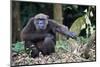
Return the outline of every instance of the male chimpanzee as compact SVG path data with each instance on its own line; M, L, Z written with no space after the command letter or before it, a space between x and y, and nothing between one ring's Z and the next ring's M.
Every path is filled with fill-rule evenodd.
M35 16L29 19L28 23L27 24L21 32L21 38L23 42L24 40L25 44L25 48L31 49L31 57L35 57L39 56L39 52L42 52L43 55L48 55L54 52L55 52L56 37L56 32L58 32L66 36L71 37L73 38L76 34L73 32L69 32L67 27L63 25L59 24L55 21L51 19L49 19L49 16L41 13L39 14L38 14Z

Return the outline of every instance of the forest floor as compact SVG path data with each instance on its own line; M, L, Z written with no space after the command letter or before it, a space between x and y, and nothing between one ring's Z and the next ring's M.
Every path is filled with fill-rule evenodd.
M77 53L66 51L62 49L59 49L59 51L55 51L57 52L50 54L52 55L43 56L40 52L39 57L33 58L31 57L27 54L25 52L18 54L14 52L12 52L11 64L12 66L21 65L32 65L45 64L49 64L64 63L73 63L82 62L95 61L96 59L96 55L95 57L96 53L95 55L95 49L91 48L89 52L89 57L88 58L84 58L84 57L81 53L81 55Z

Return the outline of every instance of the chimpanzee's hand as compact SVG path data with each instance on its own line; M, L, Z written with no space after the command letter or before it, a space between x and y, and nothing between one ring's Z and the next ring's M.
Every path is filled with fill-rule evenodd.
M75 32L67 32L67 35L72 38L76 38L76 36L77 36Z

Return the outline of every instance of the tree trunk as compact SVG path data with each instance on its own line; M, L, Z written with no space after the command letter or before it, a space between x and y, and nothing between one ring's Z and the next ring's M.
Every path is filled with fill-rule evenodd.
M62 19L63 21L62 14L62 5L60 4L54 4L54 20L58 21L60 25L61 23L62 25ZM59 40L61 36L57 33L57 40Z
M20 20L20 2L12 2L12 42L20 41L20 33L21 29Z

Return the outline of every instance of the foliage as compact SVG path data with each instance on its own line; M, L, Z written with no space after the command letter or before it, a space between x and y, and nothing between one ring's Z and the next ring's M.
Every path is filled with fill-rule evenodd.
M95 32L95 25L91 25L93 24L91 22L93 21L90 20L88 15L85 15L86 22L87 26L86 31L86 36L88 37L93 33ZM94 23L95 23L97 22L92 22Z
M56 51L63 50L68 51L69 50L68 46L68 42L67 41L59 40L60 41L56 41L56 48L55 46L56 50Z
M22 42L18 42L14 44L13 44L11 48L12 48L12 51L19 53L23 52L24 50L24 43Z
M72 31L76 33L78 36L80 34L82 25L86 24L85 23L85 16L84 16L77 18L73 24L72 25L70 29L70 31Z
M71 38L64 40L61 39L61 40L56 41L56 48L55 46L56 52L62 51L62 50L66 52L73 52L75 49L81 47L79 46L83 46L83 45L88 43L89 39L90 38L86 38L82 36L80 36L76 38L76 40Z
M87 34L83 36L86 36L88 38L91 34L95 32L95 25L92 25L91 21L87 15L87 14L83 16L76 19L73 23L70 29L70 31L72 31L76 33L78 36L81 32L82 34L86 33ZM82 30L85 29L85 31L83 33ZM95 22L94 21L94 23L95 23Z
M89 38L87 38L80 36L81 37L77 37L77 42L81 44L86 44L88 42Z

